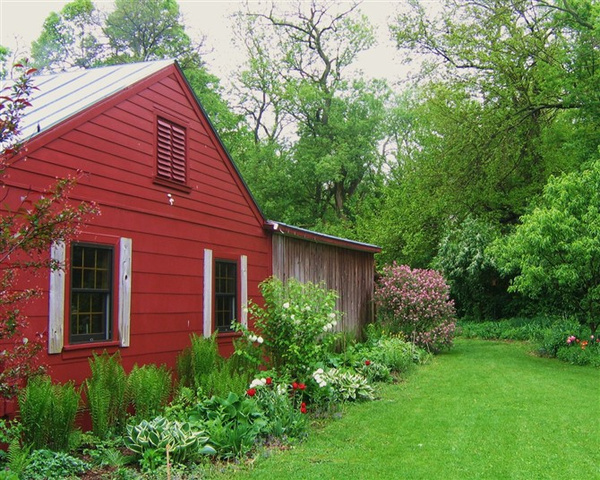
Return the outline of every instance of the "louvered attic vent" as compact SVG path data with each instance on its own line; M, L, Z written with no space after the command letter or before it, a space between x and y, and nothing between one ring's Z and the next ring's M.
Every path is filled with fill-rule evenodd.
M157 118L157 177L183 184L186 184L186 131L183 127L162 118Z

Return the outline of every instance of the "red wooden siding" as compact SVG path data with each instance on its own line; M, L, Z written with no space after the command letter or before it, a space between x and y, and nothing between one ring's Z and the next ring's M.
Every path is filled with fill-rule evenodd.
M120 350L126 367L145 362L166 363L173 368L176 355L188 344L190 333L203 334L203 271L204 249L211 249L215 258L239 259L242 254L248 258L248 297L259 298L258 284L271 274L271 235L263 229L264 220L183 80L177 67L173 65L153 83L141 89L132 88L91 117L89 111L69 121L72 129L59 128L61 135L55 138L46 132L43 142L32 142L25 161L17 163L6 182L12 202L29 189L40 191L59 177L82 174L71 199L97 202L102 212L85 229L86 235L97 235L100 242L103 236L132 238L132 262L131 333L129 348L110 347L109 352ZM186 176L187 192L156 182L156 118L173 120L185 129L187 143ZM90 348L78 346L47 357L53 376L62 381L73 379L80 383L89 372L87 359L91 354ZM45 294L30 307L30 323L35 331L46 331L48 327L48 279L43 279L40 284ZM224 351L230 348L231 335L223 337Z

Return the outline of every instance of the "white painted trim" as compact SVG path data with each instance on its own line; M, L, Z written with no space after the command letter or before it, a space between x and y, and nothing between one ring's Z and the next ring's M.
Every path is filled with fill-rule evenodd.
M246 255L242 255L240 258L240 271L241 275L240 282L240 290L241 316L240 323L247 328L248 324L248 260Z
M120 261L119 266L118 295L118 325L120 344L121 348L130 346L131 304L132 268L132 239L128 238L121 238L119 246L119 257Z
M204 272L203 303L203 336L209 338L212 334L212 316L213 276L213 252L209 249L204 249Z
M64 268L66 256L66 247L64 242L57 242L52 244L51 249L51 259L59 263L60 269L50 271L49 302L48 346L48 354L61 354L64 343L65 303L65 281L66 283Z

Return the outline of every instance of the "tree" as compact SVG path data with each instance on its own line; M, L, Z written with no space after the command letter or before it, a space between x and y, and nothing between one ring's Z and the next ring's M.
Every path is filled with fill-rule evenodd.
M82 203L76 206L69 202L68 195L77 179L68 178L59 180L42 193L30 192L24 195L11 195L10 189L3 184L4 198L4 210L0 219L0 264L2 268L0 274L0 341L3 349L0 355L0 396L12 396L21 382L37 369L37 355L42 346L42 334L36 334L34 338L28 337L28 325L23 310L28 301L40 293L36 287L27 287L23 282L24 276L62 267L49 258L50 247L55 242L66 241L78 232L86 218L96 211L95 205ZM29 100L33 87L31 77L33 70L17 64L18 75L16 81L10 86L5 88L0 99L0 178L6 178L20 156L22 146L19 137L19 123L26 108L30 106Z
M419 127L412 132L412 143L420 147L400 154L388 195L391 203L385 207L395 210L395 221L401 220L397 251L411 264L429 262L434 257L446 223L451 219L463 220L468 215L474 215L504 230L515 223L542 189L550 175L574 170L595 151L600 125L598 114L598 68L600 53L597 48L598 9L586 1L549 4L533 0L515 0L508 2L492 0L458 2L449 0L434 13L413 0L410 11L399 16L392 29L399 47L412 55L419 53L427 58L417 86L413 111Z
M98 37L101 24L100 14L91 0L75 0L64 6L60 13L51 12L44 22L42 32L37 40L32 42L31 53L34 65L41 70L67 70L77 67L89 68L100 63L105 55L105 46Z
M600 323L600 160L593 160L581 170L550 179L538 205L529 213L521 217L520 223L508 237L494 245L492 253L502 271L507 274L516 274L509 289L534 299L553 310L576 316L582 325L588 325L594 335Z
M238 16L239 37L249 56L248 67L237 77L237 89L241 94L241 108L253 130L255 143L265 142L271 150L279 151L277 161L288 162L282 169L293 192L292 202L286 202L281 219L305 226L349 234L346 227L353 228L357 206L377 183L383 159L378 150L381 141L389 89L381 82L353 81L345 72L359 54L374 42L372 30L366 19L358 14L356 3L341 9L332 2L318 3L314 1L309 3L296 2L287 10L275 8L274 3L268 11L250 11ZM264 181L271 183L276 176L269 172ZM270 190L259 186L253 190L260 192ZM242 163L244 174L250 170Z
M192 64L200 66L199 52L202 44L195 44L186 33L181 17L179 6L175 0L115 0L115 10L108 15L104 24L103 31L107 38L111 50L109 63L128 63L170 58L177 58L185 69Z

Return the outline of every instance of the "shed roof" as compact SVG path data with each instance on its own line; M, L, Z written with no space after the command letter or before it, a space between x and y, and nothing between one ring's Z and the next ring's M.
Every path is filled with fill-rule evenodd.
M357 250L372 253L381 253L381 247L371 244L356 241L317 232L275 221L269 220L267 223L268 228L272 230L275 234L286 235L317 243L330 245L353 250Z
M29 140L39 133L52 127L116 93L129 87L152 74L157 72L169 65L175 64L173 60L160 61L128 64L78 70L71 72L35 76L34 84L36 88L33 92L30 102L33 108L27 110L21 122L21 129L23 138Z

